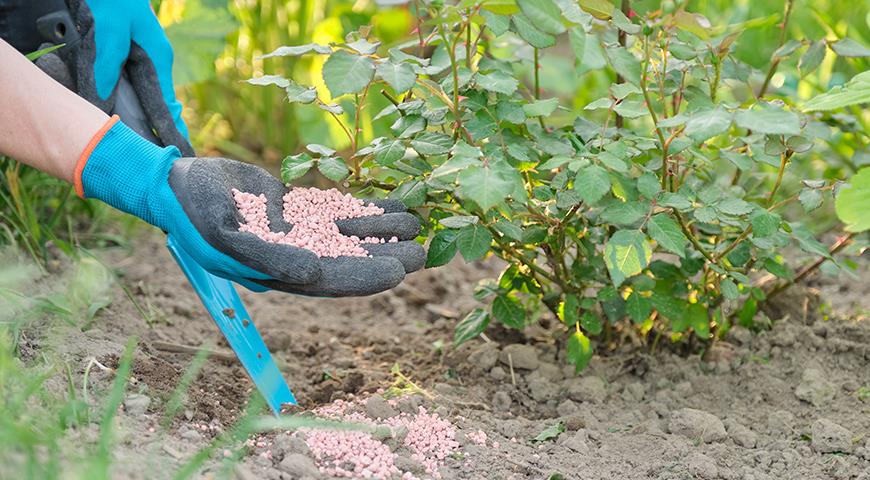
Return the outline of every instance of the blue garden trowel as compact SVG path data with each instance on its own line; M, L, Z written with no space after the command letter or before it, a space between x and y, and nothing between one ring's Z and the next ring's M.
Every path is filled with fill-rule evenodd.
M283 377L249 315L232 282L213 275L207 271L185 252L173 236L169 235L167 239L167 247L185 274L207 310L241 363L260 393L265 399L275 415L280 415L282 406L287 404L296 405L296 400ZM119 84L114 114L118 114L125 124L150 141L162 145L148 126L148 122L136 95L126 77L122 76Z

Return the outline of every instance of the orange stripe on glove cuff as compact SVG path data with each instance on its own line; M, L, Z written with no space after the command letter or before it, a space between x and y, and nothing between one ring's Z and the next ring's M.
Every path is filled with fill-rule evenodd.
M95 134L82 152L76 163L73 176L75 192L79 197L84 198L84 188L82 182L82 174L88 160L96 147L103 138L108 130L112 128L121 118L117 115L113 115Z

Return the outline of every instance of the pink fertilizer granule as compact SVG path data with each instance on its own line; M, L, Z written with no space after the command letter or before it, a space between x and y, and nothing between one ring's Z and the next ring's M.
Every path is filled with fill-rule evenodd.
M271 232L267 211L267 200L265 195L256 195L231 189L238 210L244 219L244 223L240 223L239 231L253 233L266 242L292 245L309 250L321 257L358 256L370 256L361 244L388 243L399 242L397 237L386 239L374 237L359 238L355 236L346 236L341 233L335 222L339 220L384 214L384 209L355 198L349 194L343 194L336 189L322 190L314 188L292 188L283 198L283 219L294 226L289 232Z

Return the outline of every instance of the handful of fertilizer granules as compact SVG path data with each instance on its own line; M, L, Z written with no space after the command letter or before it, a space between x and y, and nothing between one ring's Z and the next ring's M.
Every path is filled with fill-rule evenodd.
M343 194L336 189L322 190L314 188L293 188L283 196L283 219L294 226L289 232L272 232L267 213L267 200L265 195L256 195L231 189L238 210L244 220L239 227L239 231L253 233L266 242L286 244L309 250L321 257L358 256L370 256L362 245L368 243L384 243L388 240L375 237L360 238L356 236L344 236L335 221L384 214L383 209L347 194ZM398 242L398 237L392 237L388 242L393 243Z

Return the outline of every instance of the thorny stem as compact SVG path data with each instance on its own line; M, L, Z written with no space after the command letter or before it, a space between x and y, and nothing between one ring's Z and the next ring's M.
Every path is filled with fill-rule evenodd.
M653 123L656 134L658 137L662 148L661 187L667 190L668 164L668 146L663 134L658 126L658 118L656 113L652 104L652 100L647 87L647 83L650 60L649 42L645 36L644 41L644 61L642 73L640 81L640 87L648 110Z
M779 284L771 289L766 295L765 301L769 301L773 297L794 284L800 282L820 267L828 257L822 256L804 267L791 279ZM829 256L837 253L847 246L851 243L855 233L851 233L839 239L829 249Z
M770 206L773 202L774 197L781 185L784 174L785 168L789 160L793 153L792 151L789 151L781 153L781 160L777 175L777 177L774 185L768 196L767 205Z
M786 0L784 16L783 21L780 26L781 30L779 42L777 49L778 49L784 45L786 37L788 25L793 8L794 0ZM757 98L762 98L765 94L782 58L776 57L772 59L771 64L761 88L758 93Z
M455 120L454 140L458 139L460 134L464 129L462 122L459 106L459 90L458 68L456 61L456 51L455 53L456 42L450 43L444 31L444 26L440 25L438 29L441 37L445 44L451 66L453 89L453 112Z
M683 232L697 250L712 263L716 263L716 259L706 250L688 226L685 220L679 212L675 208L673 211Z
M371 84L370 82L363 90L362 94L355 94L356 105L355 128L352 143L352 151L356 153L361 129L361 114L368 91ZM356 180L359 180L361 176L361 166L359 157L353 157L354 169L354 176Z
M620 10L627 18L630 11L630 0L621 0ZM626 45L626 32L620 29L618 32L618 42L620 46L624 48ZM615 119L615 125L617 129L621 129L624 124L624 120L622 116L617 113ZM617 74L616 81L617 84L623 83L624 79L621 75Z

